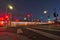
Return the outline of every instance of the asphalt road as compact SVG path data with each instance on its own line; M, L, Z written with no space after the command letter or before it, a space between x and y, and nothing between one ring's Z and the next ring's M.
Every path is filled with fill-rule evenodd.
M24 26L24 27L20 26L19 27L12 27L12 28L8 28L6 29L6 28L0 28L0 38L1 40L3 39L4 40L6 39L6 40L13 40L14 39L14 40L55 40L56 39L56 40L60 40L59 38L60 38L60 31L46 30L45 29L41 29L38 27L38 29L35 27L34 26L31 26L31 27L26 27ZM3 37L1 37L2 35ZM3 39L4 37L5 39ZM8 37L9 36L9 38ZM53 36L51 37L51 36ZM59 37L57 38L57 37ZM32 28L33 27L33 28ZM3 34L4 34L4 35ZM56 36L55 35L56 35ZM57 37L56 36L57 36ZM1 38L2 38L2 39Z
M0 32L0 40L18 40L17 37L17 35L13 33L5 32Z
M36 40L60 40L60 31L54 30L41 29L38 27L38 29L32 26L30 27L23 27L21 28L23 32L22 35L23 35L29 38L29 39ZM44 33L45 31L45 34L41 34L41 32ZM33 29L35 30L30 30ZM40 33L38 32L41 31ZM32 27L33 27L33 28L32 29ZM28 28L28 29L27 30L27 28ZM29 28L30 28L30 29L29 30ZM37 30L39 31L36 31Z
M18 29L16 28L10 28L0 27L0 40L31 40L26 37L20 34L21 35L18 35L16 30Z
M60 36L60 31L51 30L43 29L34 29L37 30L49 33L59 36Z
M42 35L32 31L25 28L23 28L23 33L21 34L27 37L32 40L55 40Z

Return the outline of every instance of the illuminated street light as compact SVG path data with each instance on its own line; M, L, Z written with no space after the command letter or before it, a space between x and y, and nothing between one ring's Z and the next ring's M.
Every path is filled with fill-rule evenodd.
M6 7L6 14L8 15L8 10L13 10L14 8L14 6L10 4L9 3ZM11 27L11 22L12 18L9 18L10 24ZM7 22L6 26L8 27L8 20L6 20ZM9 17L7 16L6 16L7 19ZM12 15L12 14L11 13L11 15ZM11 20L10 21L10 19L11 19Z
M24 20L28 19L26 18L25 16Z
M12 5L8 5L8 8L11 10L13 10L13 6Z
M45 14L49 11L46 10L44 10L43 13Z

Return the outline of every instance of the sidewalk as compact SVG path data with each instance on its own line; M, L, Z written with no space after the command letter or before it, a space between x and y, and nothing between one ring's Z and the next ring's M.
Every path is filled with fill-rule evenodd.
M6 28L0 28L0 40L31 40L26 37L20 34L15 33L14 31L17 31L15 30L10 29L6 30Z
M18 35L13 33L5 32L0 32L0 40L31 40L26 37L22 35Z
M18 36L12 33L4 32L0 32L0 40L18 40L17 37Z

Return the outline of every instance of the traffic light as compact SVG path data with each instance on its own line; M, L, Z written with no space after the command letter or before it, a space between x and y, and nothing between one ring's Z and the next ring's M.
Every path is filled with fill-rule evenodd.
M5 18L7 20L9 20L10 16L9 18L9 15L6 15Z
M54 15L53 13L54 17L58 17L58 13L57 15L54 11Z
M16 22L19 22L19 19L16 19Z
M7 16L6 14L6 18L9 18L8 14Z
M56 17L56 13L54 12L53 16L54 14L54 17Z
M3 21L5 19L2 17L1 16L0 21Z
M0 26L4 26L4 21L0 21Z

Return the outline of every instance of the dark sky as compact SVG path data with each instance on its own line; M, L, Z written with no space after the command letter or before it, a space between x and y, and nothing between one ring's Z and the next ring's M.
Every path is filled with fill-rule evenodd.
M42 20L47 20L47 16L50 16L52 20L54 18L53 15L53 11L54 13L53 9L56 8L56 10L60 17L60 0L0 0L0 14L5 12L6 10L6 5L12 3L14 6L13 15L18 16L16 17L21 16L18 18L23 18L26 13L31 13L33 18L38 18ZM43 14L43 10L48 10L48 13L47 14Z

